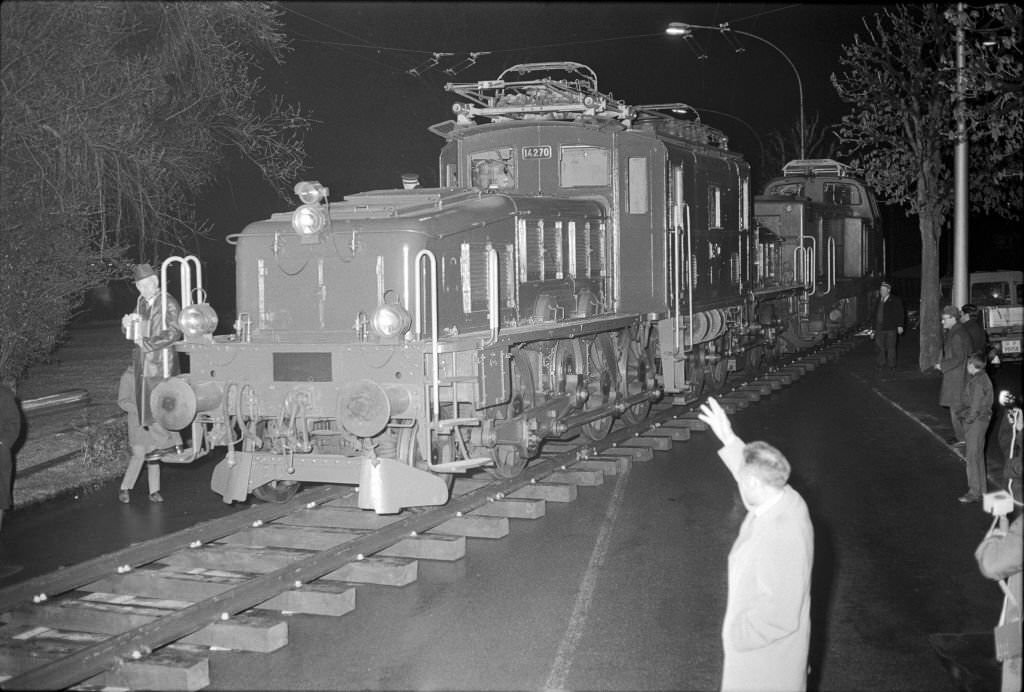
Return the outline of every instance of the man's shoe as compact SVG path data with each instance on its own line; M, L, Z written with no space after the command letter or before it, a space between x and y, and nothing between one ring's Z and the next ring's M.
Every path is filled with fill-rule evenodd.
M161 503L164 501L160 492L152 492L149 496L150 501L154 503Z
M118 492L118 498L119 502L126 504L130 503L130 491L126 489L120 489Z
M963 504L977 503L981 500L979 496L968 493L958 498L958 501Z

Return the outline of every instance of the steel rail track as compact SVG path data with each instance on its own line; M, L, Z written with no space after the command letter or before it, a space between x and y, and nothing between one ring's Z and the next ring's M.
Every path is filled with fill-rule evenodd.
M0 682L1 689L65 689L132 661L143 659L159 648L178 641L211 624L227 622L240 613L291 590L301 589L323 576L389 548L492 503L498 503L527 486L539 484L586 461L613 452L677 420L689 429L704 429L693 408L666 402L653 406L648 417L637 424L615 430L600 442L550 444L551 451L529 465L520 476L492 482L454 497L441 508L408 510L386 525L239 583L213 596L192 603L142 625L89 644L75 651ZM180 551L186 551L354 493L346 486L320 486L302 492L287 503L260 505L156 539L151 540L0 590L0 620L9 611L30 603L39 604L114 574L122 574ZM740 383L717 397L730 413L793 381L852 347L848 341L798 355L793 361L774 367L753 381Z

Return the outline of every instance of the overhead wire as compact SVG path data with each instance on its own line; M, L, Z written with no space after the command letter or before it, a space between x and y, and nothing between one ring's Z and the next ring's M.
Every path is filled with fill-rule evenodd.
M296 31L291 32L298 37L295 41L341 50L360 59L367 60L391 71L405 73L417 77L434 68L452 76L476 64L478 56L513 53L537 50L609 43L645 39L664 36L664 32L636 34L493 49L485 51L446 51L411 48L373 43L352 32L343 30L333 25L298 11L287 4L280 5L284 11L346 37L354 39L360 43L316 39ZM380 61L359 56L350 49L375 51L379 54L396 53L425 56L424 60L410 68L402 69ZM765 10L730 20L730 25L767 15L796 8L799 3Z

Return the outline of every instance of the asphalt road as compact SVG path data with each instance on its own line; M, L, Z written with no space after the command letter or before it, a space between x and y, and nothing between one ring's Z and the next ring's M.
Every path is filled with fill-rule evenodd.
M215 689L502 689L682 690L717 689L721 670L720 626L725 604L726 556L744 514L731 478L718 460L710 433L696 433L690 442L681 443L596 488L581 488L577 501L563 507L549 502L547 517L513 521L512 535L499 541L469 539L467 557L453 565L421 561L419 581L403 588L358 587L356 611L339 618L292 615L289 646L271 654L215 653L210 662ZM855 351L733 417L735 429L743 439L764 439L784 450L794 467L793 485L807 500L817 533L813 592L812 689L956 690L929 637L937 633L986 633L995 624L1002 599L998 587L978 574L972 552L990 524L979 506L956 503L965 483L962 459L944 443L948 420L937 406L938 380L915 372L906 353L907 370L880 381L871 368L871 347L863 342ZM164 469L164 505L150 505L139 491L129 506L116 503L116 482L98 492L13 514L0 537L0 564L19 563L25 567L0 585L232 510L208 490L211 463ZM977 689L984 689L995 666L973 663ZM997 377L1018 383L1020 366L1004 366Z

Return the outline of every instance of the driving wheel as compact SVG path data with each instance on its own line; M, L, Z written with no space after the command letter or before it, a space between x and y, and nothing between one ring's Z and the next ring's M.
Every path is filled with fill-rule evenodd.
M651 362L649 356L641 345L638 334L634 336L631 329L622 333L622 338L625 342L625 348L623 374L624 393L627 398L648 391L648 380L651 370ZM630 424L635 424L647 418L651 407L651 401L647 399L626 409L623 414L623 419Z
M587 412L608 407L613 402L618 383L616 363L613 343L609 335L601 334L586 343L587 353L583 361L585 365L585 386L589 395L583 407ZM599 441L605 438L611 429L614 422L614 418L610 411L607 416L585 424L581 428L582 434L591 441Z

